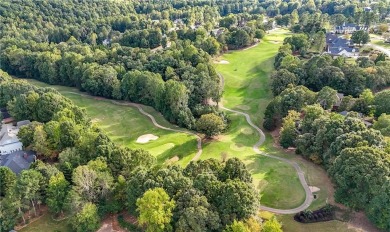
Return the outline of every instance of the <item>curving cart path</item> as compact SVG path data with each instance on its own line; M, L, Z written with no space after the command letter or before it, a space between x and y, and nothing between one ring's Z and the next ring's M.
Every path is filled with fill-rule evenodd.
M261 209L275 213L282 214L294 214L304 210L308 208L314 199L311 191L307 183L305 178L304 173L300 167L296 162L280 157L267 154L259 150L259 147L264 143L265 139L265 135L263 131L257 126L253 123L249 115L243 112L234 110L224 107L220 105L220 108L227 111L242 115L246 118L247 123L259 133L259 139L257 143L253 145L253 149L255 153L271 158L279 160L293 166L296 171L299 178L300 182L303 187L305 191L305 196L306 194L305 201L301 205L295 208L291 209L278 209L264 206L260 206ZM220 78L221 85L224 86L224 78L219 72L218 75Z
M138 109L140 113L148 117L151 121L155 127L165 130L174 132L183 133L195 136L197 139L197 147L198 151L195 155L191 160L191 161L195 161L199 159L202 153L202 141L201 137L197 134L189 131L182 130L170 128L160 125L152 115L146 112L142 109L142 104L135 103L124 101L117 101L102 97L98 97L98 98L87 94L77 93L78 92L65 91L66 93L93 98L98 100L100 99L107 100L114 104L123 106L127 106L134 107Z

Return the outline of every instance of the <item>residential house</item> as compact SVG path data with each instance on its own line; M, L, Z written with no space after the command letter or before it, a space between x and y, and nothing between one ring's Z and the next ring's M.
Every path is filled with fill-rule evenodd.
M25 121L21 121L16 124L17 125L9 124L3 124L1 125L0 136L0 156L6 155L17 151L22 151L23 148L23 144L19 141L19 139L17 135L21 126L26 125L30 123L31 122L27 120Z
M372 8L370 7L365 7L362 9L366 12L372 12Z
M353 23L343 23L342 25L336 26L334 31L338 34L351 34L356 31L360 30L364 30L367 31L368 29L368 27L367 26L363 26L357 25Z
M337 93L337 100L335 104L333 105L333 109L331 110L336 111L337 111L340 106L343 99L344 98L344 94L342 93Z
M224 29L225 28L216 28L218 29L214 29L210 31L210 35L215 37L219 37L222 33L223 35Z
M341 47L337 48L330 48L328 51L328 53L332 56L336 56L351 57L355 57L359 56L359 49L357 48L349 48L351 47L344 48Z
M335 34L330 33L326 33L326 52L330 54L332 56L340 56L351 57L355 57L359 55L359 49L354 47L354 45L352 41L341 37Z
M362 113L359 112L357 113L360 118L367 128L368 128L372 127L373 123L368 120L367 120L364 118ZM347 111L343 111L338 113L343 116L347 116L350 112Z
M4 166L9 168L16 174L18 174L24 170L28 169L32 163L36 161L36 156L34 152L30 151L17 151L10 154L0 156L0 166Z

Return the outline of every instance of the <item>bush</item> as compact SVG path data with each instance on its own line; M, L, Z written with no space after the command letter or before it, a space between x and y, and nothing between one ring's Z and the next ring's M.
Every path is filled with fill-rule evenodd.
M298 222L305 223L313 223L318 222L329 221L334 219L334 208L330 205L328 205L316 211L309 211L311 210L305 211L303 211L298 213L294 216L294 220Z

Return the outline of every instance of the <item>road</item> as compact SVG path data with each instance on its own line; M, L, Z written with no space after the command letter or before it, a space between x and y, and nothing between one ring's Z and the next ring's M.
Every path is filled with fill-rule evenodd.
M314 199L313 195L305 178L304 173L300 167L297 163L287 159L280 157L267 154L259 150L259 147L264 143L265 139L265 135L263 131L257 126L253 123L249 115L243 112L230 109L225 107L220 104L220 108L227 111L242 115L246 118L247 123L259 133L259 139L257 143L253 145L253 149L255 153L271 158L279 160L288 164L292 166L296 171L299 178L301 184L305 191L305 201L299 206L295 208L291 209L280 209L263 206L260 206L261 209L264 210L279 214L294 214L302 211L308 208ZM224 79L222 75L218 73L220 80L221 85L224 85Z

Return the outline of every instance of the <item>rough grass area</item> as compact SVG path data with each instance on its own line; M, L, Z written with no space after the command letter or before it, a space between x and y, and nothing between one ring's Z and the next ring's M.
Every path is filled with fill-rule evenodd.
M42 217L28 225L28 226L18 231L23 232L35 232L39 231L46 232L70 232L72 231L70 227L68 225L68 221L67 219L60 221L55 221L52 219L50 214L46 214L42 216Z
M179 163L185 165L190 161L197 151L197 140L194 136L183 133L177 133L157 128L152 123L149 118L139 112L138 109L132 107L113 104L110 100L106 100L89 96L79 96L81 92L74 88L59 86L53 86L32 79L28 79L29 82L37 86L54 88L62 94L70 99L78 106L85 109L89 117L117 144L135 149L140 148L147 150L158 159L160 164L171 158L177 156L180 158ZM143 109L155 117L158 123L169 128L178 128L165 120L162 115L150 107L145 106ZM146 134L152 134L158 136L158 139L144 144L136 143L137 138Z
M292 215L280 215L279 214L278 219L282 221L283 227L283 231L286 232L298 232L296 231L303 232L328 232L332 231L343 232L356 232L357 230L350 228L349 229L348 223L334 220L332 221L325 222L311 223L305 224L297 222L294 220Z

